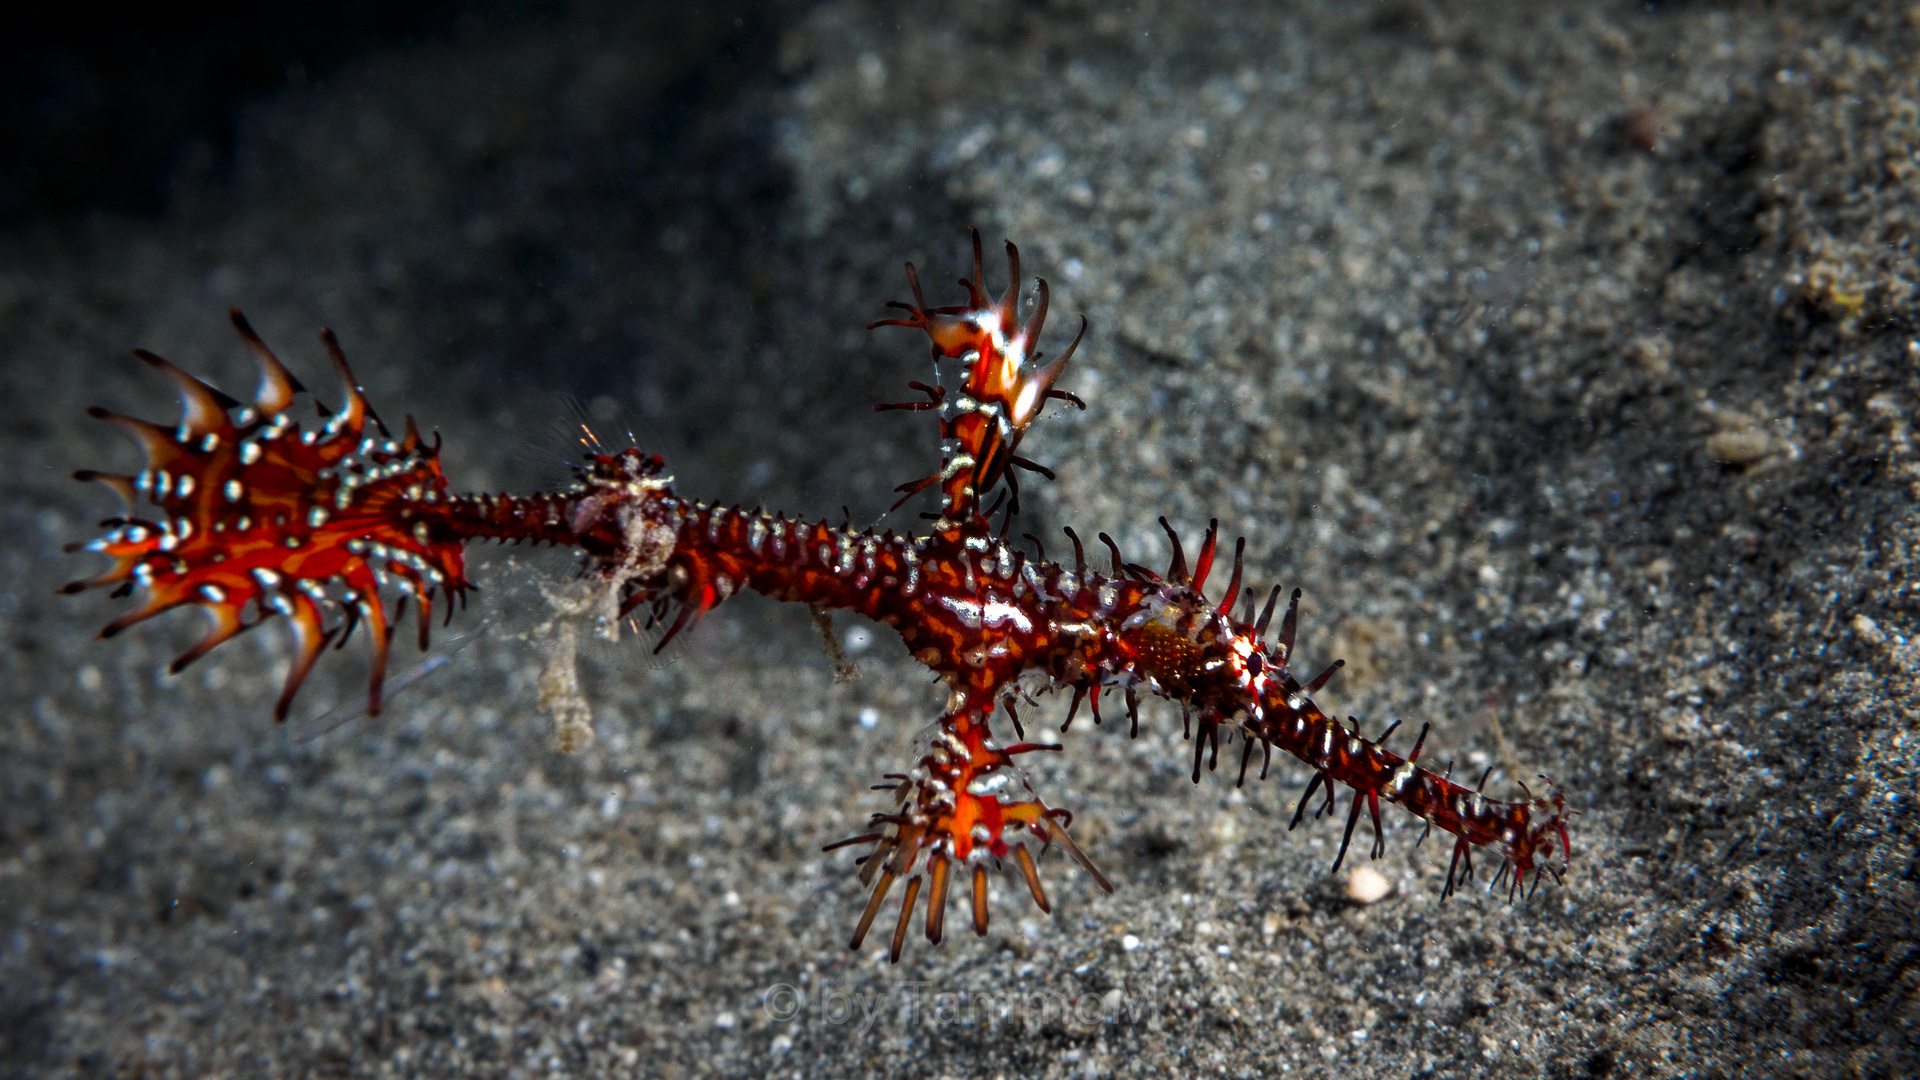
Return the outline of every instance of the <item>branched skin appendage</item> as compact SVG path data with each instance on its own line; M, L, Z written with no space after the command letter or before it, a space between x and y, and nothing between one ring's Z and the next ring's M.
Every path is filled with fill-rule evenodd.
M1141 689L1180 702L1189 719L1194 781L1217 765L1221 738L1241 740L1240 784L1258 746L1264 779L1276 747L1315 770L1293 824L1323 786L1326 800L1314 817L1334 810L1338 786L1352 788L1337 870L1364 809L1373 831L1372 857L1383 853L1379 802L1393 803L1455 838L1445 895L1472 876L1475 847L1499 853L1512 891L1562 872L1571 854L1564 800L1552 786L1519 802L1496 802L1419 766L1426 728L1405 759L1361 735L1322 713L1311 699L1340 664L1302 684L1290 670L1299 592L1270 636L1278 588L1256 618L1242 587L1243 540L1236 544L1230 579L1217 603L1204 592L1217 555L1218 527L1210 526L1191 570L1170 526L1174 558L1164 576L1125 561L1106 533L1112 573L1092 571L1075 534L1073 567L1011 549L1002 539L1018 506L1014 467L1052 474L1015 451L1050 399L1084 402L1054 387L1081 337L1048 364L1035 347L1047 312L1047 285L1038 280L1033 316L1020 324L1018 252L1007 244L1012 281L998 302L985 293L977 232L967 305L929 308L909 263L914 303L882 323L924 330L938 359L959 360L965 375L956 387L915 385L930 400L877 408L941 411L942 470L898 489L912 495L937 485L942 505L927 536L864 533L681 498L659 459L634 450L590 456L567 491L529 495L450 495L437 455L408 421L404 438L394 441L368 407L330 333L321 335L348 389L346 406L306 433L287 414L301 387L238 315L233 320L263 371L255 401L246 407L152 354L137 355L177 381L185 407L174 429L95 410L133 435L148 457L138 475L75 474L113 486L130 508L85 548L115 560L107 572L66 587L144 589L146 604L106 627L103 637L183 603L200 606L213 621L208 636L172 664L176 671L239 632L280 614L292 625L296 655L274 713L281 720L322 647L365 623L375 659L368 711L376 711L392 633L408 600L416 606L423 649L435 601L464 599L463 544L475 540L545 542L577 549L614 614L646 613L670 626L660 646L738 591L853 612L894 628L916 657L948 684L948 703L928 750L907 772L886 775L893 802L863 833L828 847L866 846L859 880L871 890L851 943L860 948L896 883L905 883L889 946L896 961L924 891L926 938L941 941L955 872L971 893L972 928L987 932L990 872L1013 864L1042 912L1051 910L1036 860L1056 844L1109 892L1112 886L1070 836L1071 812L1045 804L1016 765L1022 755L1061 747L1027 741L1016 707L1024 686L1072 690L1063 733L1085 703L1098 721L1102 694L1120 689L1135 735ZM990 726L1003 711L1020 741L1002 744Z

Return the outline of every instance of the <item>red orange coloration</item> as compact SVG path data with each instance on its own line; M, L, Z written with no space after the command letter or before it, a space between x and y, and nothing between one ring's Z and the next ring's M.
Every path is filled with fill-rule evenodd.
M943 409L942 438L950 444L942 472L901 486L903 502L932 483L940 483L946 510L935 524L936 531L947 533L973 523L978 498L1004 478L1009 482L1009 517L1018 510L1017 485L1008 469L1015 465L1053 477L1050 471L1014 454L1028 426L1040 415L1049 399L1061 398L1085 407L1077 397L1052 388L1085 335L1085 318L1073 341L1054 362L1038 368L1042 355L1035 347L1048 313L1050 292L1045 280L1036 280L1037 307L1024 326L1017 319L1020 277L1018 250L1008 242L1009 285L999 302L991 302L985 293L980 236L972 234L974 276L959 283L970 293L968 305L931 308L926 304L915 267L905 265L915 304L889 302L909 315L871 323L868 328L903 326L925 330L931 340L934 358L962 358L967 378L950 402L944 388L910 384L928 394L932 401L880 406L884 409Z
M322 337L348 389L347 403L317 431L302 432L286 411L302 388L236 311L232 320L261 365L262 378L253 404L246 408L156 355L139 350L135 355L174 379L183 396L183 417L174 429L96 409L92 414L122 427L146 450L147 467L134 477L83 471L76 478L105 483L119 493L132 516L144 501L159 511L153 518L127 517L109 521L109 533L83 547L114 557L115 566L93 578L65 586L68 593L111 583L145 588L146 604L104 628L104 637L181 604L198 604L213 622L206 637L170 665L175 672L271 613L286 615L295 632L296 656L274 714L284 720L295 692L327 641L364 620L374 655L369 711L377 712L391 632L379 589L389 576L418 602L422 647L436 593L454 600L465 590L461 541L445 533L434 516L415 513L446 498L436 448L423 445L409 418L405 439L395 443L370 410L331 332ZM331 629L323 628L322 604L340 607L348 621ZM260 612L252 623L244 618L250 603ZM342 589L328 596L327 582Z
M281 718L322 644L365 621L376 653L374 708L392 624L378 592L384 579L420 606L422 640L433 601L463 595L462 544L477 539L544 541L579 549L621 613L645 605L675 633L740 590L862 615L892 627L950 691L931 746L907 772L888 775L895 805L865 833L831 846L870 845L860 876L871 891L851 944L860 947L896 882L906 886L889 944L896 961L924 890L926 937L939 943L956 867L972 892L972 928L987 931L989 871L1011 859L1040 909L1051 910L1034 858L1057 844L1105 889L1113 888L1071 838L1071 813L1043 802L1014 765L1020 755L1061 747L1026 742L1015 707L1023 679L1074 691L1063 731L1085 701L1098 719L1101 694L1120 689L1136 734L1140 689L1179 701L1194 722L1193 780L1216 764L1221 736L1241 738L1240 783L1258 745L1264 778L1275 747L1315 770L1294 822L1323 784L1330 812L1338 784L1353 789L1337 869L1364 809L1381 854L1380 801L1392 802L1456 838L1446 891L1471 875L1474 848L1495 850L1513 872L1512 888L1559 871L1571 854L1563 799L1552 788L1518 802L1494 801L1419 766L1426 729L1406 759L1369 740L1325 715L1310 699L1340 665L1302 684L1290 670L1299 592L1269 638L1279 590L1239 619L1244 540L1236 543L1230 579L1217 602L1204 592L1217 557L1218 529L1210 526L1191 570L1170 526L1174 556L1165 576L1124 561L1110 537L1111 573L1090 570L1076 535L1072 567L1013 550L1000 539L1018 506L1010 500L998 534L980 500L1004 481L1004 497L1017 497L1011 466L1046 471L1014 453L1049 399L1080 400L1054 388L1075 346L1045 365L1035 346L1048 307L1044 281L1031 319L1018 322L1018 252L1007 244L1013 279L999 302L986 298L977 233L967 305L929 309L909 264L914 300L905 317L879 322L926 331L937 357L960 360L965 377L956 389L916 384L931 400L881 408L939 409L946 456L941 472L904 486L910 495L938 483L943 505L928 536L859 532L688 500L674 493L661 460L635 451L591 456L568 491L525 496L449 495L436 455L412 429L398 442L366 434L371 415L328 333L326 342L350 388L347 406L318 432L302 434L285 413L299 386L237 315L234 320L263 366L261 390L246 409L156 357L140 354L179 382L187 407L176 430L102 413L134 433L149 457L138 477L79 476L109 482L131 506L156 505L157 518L118 518L90 548L115 558L113 568L68 590L114 583L147 589L147 604L107 628L107 634L184 602L209 611L215 627L175 668L275 613L290 616L298 653L275 713ZM990 724L1003 709L1022 742L998 741Z

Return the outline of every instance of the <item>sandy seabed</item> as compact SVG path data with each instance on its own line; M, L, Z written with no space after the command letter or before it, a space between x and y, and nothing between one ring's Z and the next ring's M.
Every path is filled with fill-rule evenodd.
M249 106L233 162L188 161L160 219L105 218L0 238L6 720L0 727L0 1076L1908 1076L1920 1073L1915 932L1916 461L1910 428L1920 370L1920 10L1891 6L1389 5L896 5L847 3L487 24L355 65ZM1156 518L1248 536L1251 578L1306 590L1301 666L1347 658L1324 703L1367 724L1432 721L1429 749L1504 795L1550 772L1579 812L1568 879L1518 906L1480 891L1440 904L1448 848L1391 821L1382 900L1358 905L1331 863L1337 824L1285 831L1305 768L1236 790L1225 771L1189 785L1177 709L1150 707L1140 740L1079 723L1033 778L1120 887L1107 897L1055 852L1051 920L1000 883L991 933L886 957L844 947L862 897L846 852L820 853L881 806L866 785L912 762L941 699L891 634L841 621L864 676L837 685L804 611L730 600L658 667L634 647L589 658L596 745L561 756L534 704L539 658L510 632L567 560L476 553L487 633L378 717L296 744L266 719L289 653L277 629L246 635L176 678L156 674L200 629L184 614L100 644L92 636L125 602L52 593L94 566L60 550L113 508L67 472L136 460L84 405L168 418L170 391L124 351L143 344L236 390L252 379L223 311L239 303L323 399L337 395L311 332L336 327L377 407L442 431L455 484L483 490L554 482L570 408L667 454L683 493L869 522L938 457L928 419L868 411L928 372L919 341L862 331L916 261L937 300L966 265L965 225L1014 240L1052 286L1058 349L1081 312L1093 327L1064 384L1091 406L1037 426L1022 449L1060 474L1027 487L1025 529L1108 531L1141 563L1168 558ZM328 661L302 694L309 713L358 694L349 657Z

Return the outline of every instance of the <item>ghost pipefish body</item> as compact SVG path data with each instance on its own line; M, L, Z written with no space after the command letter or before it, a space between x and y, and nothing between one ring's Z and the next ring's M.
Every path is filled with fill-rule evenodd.
M983 935L989 924L989 871L1014 864L1039 909L1052 911L1035 859L1056 844L1106 891L1113 887L1070 834L1071 813L1034 793L1015 760L1061 746L1026 741L1017 701L1035 683L1072 692L1063 732L1086 703L1097 721L1103 693L1120 691L1135 735L1141 689L1177 701L1191 719L1192 779L1216 766L1221 740L1240 739L1239 784L1258 748L1263 779L1277 748L1314 770L1293 824L1323 787L1327 814L1344 786L1350 794L1337 870L1364 812L1372 831L1371 855L1383 853L1380 803L1394 804L1455 839L1443 897L1472 876L1476 848L1501 856L1511 892L1562 872L1571 854L1564 800L1548 780L1542 794L1500 802L1420 766L1426 726L1405 758L1359 733L1323 713L1311 700L1340 664L1303 681L1290 669L1300 594L1296 589L1275 626L1277 586L1259 607L1243 587L1241 539L1223 589L1209 596L1220 536L1210 524L1191 563L1163 516L1174 555L1164 574L1127 561L1104 532L1110 567L1097 571L1071 529L1072 565L1016 550L1003 540L1018 507L1017 470L1053 474L1018 453L1025 434L1053 401L1086 404L1057 385L1087 328L1051 361L1038 349L1050 293L1036 278L1031 316L1021 321L1019 252L1008 242L1009 284L997 299L986 293L978 232L965 303L930 307L911 263L906 269L914 300L873 325L924 331L937 361L958 361L959 380L909 384L925 399L875 408L936 413L944 457L938 471L900 486L901 503L933 488L940 504L925 535L861 531L689 499L676 494L661 458L633 449L588 454L569 489L528 495L456 494L410 416L396 439L369 405L331 331L321 339L347 389L345 404L307 431L288 412L304 389L236 310L231 319L262 372L253 400L244 404L143 349L135 355L173 380L184 399L181 420L171 427L92 409L131 435L147 456L138 474L76 473L115 489L128 508L82 549L111 558L109 568L64 590L112 586L145 602L103 629L103 638L176 606L195 605L210 617L208 634L170 665L177 672L240 632L279 617L292 629L294 656L273 713L281 721L323 649L363 627L373 657L368 712L377 714L390 645L410 600L423 650L437 604L449 618L468 590L463 547L473 541L548 542L578 551L609 618L644 615L666 627L661 645L742 589L824 610L847 610L891 627L949 690L931 745L905 772L887 774L890 803L864 832L828 847L865 847L858 874L868 898L850 943L860 949L896 884L904 889L889 943L895 961L924 896L924 936L939 944L956 872L971 896L971 927ZM1004 719L1017 741L999 739L991 726Z

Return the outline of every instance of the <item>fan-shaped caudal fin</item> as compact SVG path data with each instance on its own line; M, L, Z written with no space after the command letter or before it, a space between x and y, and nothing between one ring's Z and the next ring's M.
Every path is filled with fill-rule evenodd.
M322 647L355 621L366 621L374 660L369 708L377 711L391 633L380 592L383 580L415 598L425 620L437 590L453 595L466 589L460 535L434 448L425 447L410 423L404 444L367 438L367 420L378 424L331 333L322 333L328 352L347 385L347 402L318 431L303 434L287 412L300 385L236 311L233 324L260 366L260 386L249 409L157 356L142 351L139 358L174 380L183 398L182 419L175 429L97 409L90 412L129 433L145 452L145 467L131 478L83 470L76 478L107 483L129 503L125 517L110 520L106 534L80 547L115 560L104 573L65 586L68 593L114 583L145 590L144 603L103 630L108 636L170 608L192 603L206 609L213 624L205 637L172 663L175 672L274 613L289 618L296 653L275 712L282 720ZM332 609L344 609L344 621L327 628Z
M192 647L172 661L168 668L169 674L177 674L214 648L254 625L243 622L239 612L225 605L203 605L212 625L206 635Z

